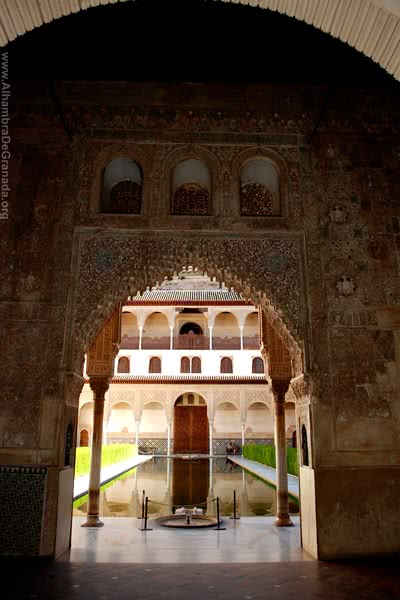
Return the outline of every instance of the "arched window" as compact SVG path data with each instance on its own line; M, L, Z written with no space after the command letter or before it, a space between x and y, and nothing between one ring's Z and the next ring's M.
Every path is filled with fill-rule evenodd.
M188 394L187 399L189 405L194 405L195 403L195 399L193 394Z
M201 359L198 357L193 357L192 360L192 373L201 373Z
M129 358L125 357L121 357L118 361L118 365L117 370L118 373L129 373L130 371L130 363Z
M126 157L120 157L112 160L108 163L104 171L103 179L102 212L108 213L125 214L140 214L141 210L142 192L142 174L140 166L134 161Z
M182 357L181 360L181 365L180 372L183 373L190 373L190 359L187 357Z
M263 374L264 372L264 363L262 358L257 357L253 359L252 364L252 373L258 373Z
M220 368L220 372L223 373L233 373L233 368L232 359L227 357L225 357L221 359Z
M202 335L203 333L201 326L195 323L194 323L188 322L190 323L185 323L180 329L180 335L188 334L192 333L196 335Z
M80 435L80 447L88 447L89 443L89 435L87 430L86 429L82 429Z
M302 427L301 432L302 441L301 439L302 455L302 462L303 466L309 466L309 461L308 444L307 431L305 426L303 423Z
M241 212L242 216L267 216L279 214L280 210L279 203L279 174L277 169L271 161L265 159L257 158L246 163L242 168L240 172L240 196Z
M149 373L161 373L161 359L158 357L152 357L149 362Z
M210 199L211 183L210 174L207 166L201 161L197 159L189 159L179 162L174 169L172 183L173 188L172 190L173 198L172 213L178 215L206 215L210 213Z

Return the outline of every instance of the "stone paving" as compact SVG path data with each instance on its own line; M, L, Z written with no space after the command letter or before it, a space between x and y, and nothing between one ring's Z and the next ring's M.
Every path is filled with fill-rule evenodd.
M236 521L224 516L222 526L227 529L218 532L212 528L181 530L163 527L150 518L148 525L153 531L141 532L142 520L136 518L102 517L104 528L81 528L84 517L73 517L72 548L62 559L77 562L180 563L233 563L314 560L301 548L300 537L300 520L298 516L292 516L293 527L276 528L274 525L275 517L246 517Z
M2 599L7 600L198 600L318 600L395 600L400 598L399 573L400 559L340 563L312 561L308 562L241 564L187 564L184 569L175 564L122 564L104 563L100 564L57 562L46 564L30 561L0 562L2 574Z

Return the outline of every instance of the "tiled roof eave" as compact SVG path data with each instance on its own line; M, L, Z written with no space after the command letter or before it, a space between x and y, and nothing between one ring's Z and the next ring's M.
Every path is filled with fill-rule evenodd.
M268 379L264 376L245 376L227 375L223 376L219 375L211 376L200 375L196 376L192 374L184 375L170 375L154 374L150 375L135 376L131 375L118 375L112 378L111 383L118 384L130 383L143 384L179 384L183 383L200 384L237 384L264 385L268 383ZM89 379L85 379L85 383L89 383Z

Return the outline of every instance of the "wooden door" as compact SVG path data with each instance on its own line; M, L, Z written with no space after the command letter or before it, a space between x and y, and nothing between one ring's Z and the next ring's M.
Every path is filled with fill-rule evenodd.
M202 405L176 405L174 409L174 454L183 454L192 453L205 454L209 454L208 428L207 407Z

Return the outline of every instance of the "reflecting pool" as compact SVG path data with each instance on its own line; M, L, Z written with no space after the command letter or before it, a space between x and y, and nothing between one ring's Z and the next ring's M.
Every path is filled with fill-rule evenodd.
M103 486L100 495L100 517L136 517L141 515L143 491L149 499L149 517L155 517L170 514L177 508L183 506L200 507L209 515L216 515L216 497L220 498L220 515L233 516L233 497L236 490L236 509L239 516L271 516L275 514L276 502L276 492L274 488L223 457L194 459L153 457L154 458ZM74 501L73 516L85 516L87 509L87 496ZM291 514L298 514L299 508L296 500L289 497L289 509Z

